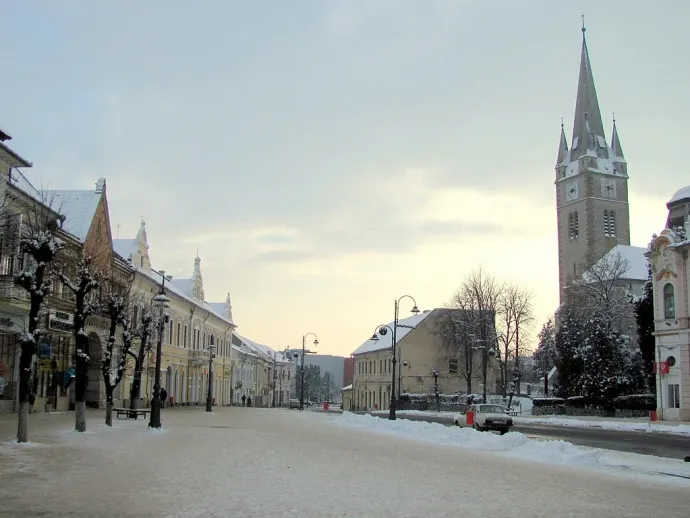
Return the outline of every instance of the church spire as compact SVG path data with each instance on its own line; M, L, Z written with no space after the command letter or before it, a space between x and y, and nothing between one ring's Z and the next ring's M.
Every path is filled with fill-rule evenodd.
M611 144L611 148L614 156L621 159L625 159L623 152L620 141L616 124L615 115L614 113L613 122L612 137Z
M572 151L577 153L573 158L582 156L593 150L599 157L603 153L606 158L607 151L598 137L605 138L601 114L595 87L585 34L586 29L583 16L581 58L573 131Z
M561 118L561 131L557 161L557 165L564 163L568 157L568 148L566 136L565 134L563 121Z

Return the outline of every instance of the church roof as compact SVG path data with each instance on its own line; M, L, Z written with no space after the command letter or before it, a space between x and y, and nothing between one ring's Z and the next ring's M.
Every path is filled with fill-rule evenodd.
M617 254L628 263L628 270L621 276L621 280L648 281L648 260L646 256L647 249L644 247L640 247L618 244L595 264L604 266L609 259ZM587 281L587 272L583 276L584 280Z
M667 205L671 205L686 199L690 199L690 185L682 188L677 191L667 203Z

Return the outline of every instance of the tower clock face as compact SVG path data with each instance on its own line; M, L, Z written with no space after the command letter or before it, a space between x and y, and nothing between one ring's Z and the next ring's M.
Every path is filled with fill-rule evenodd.
M566 201L572 201L577 200L579 195L578 188L578 183L575 181L565 184L566 193L565 191Z
M601 184L602 197L609 199L616 199L616 181L613 179L602 179Z

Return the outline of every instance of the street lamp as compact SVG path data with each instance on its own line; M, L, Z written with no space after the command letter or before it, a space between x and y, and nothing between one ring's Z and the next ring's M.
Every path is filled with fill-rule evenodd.
M497 351L492 347L488 347L485 345L481 345L479 346L471 346L472 350L483 350L483 361L482 365L483 369L483 403L487 403L487 379L488 357L494 357ZM477 342L485 342L488 340L477 339L475 335L469 334L470 338Z
M209 358L208 381L208 386L206 406L206 412L213 412L212 405L213 402L212 397L213 369L213 360L215 356L214 352L215 352L216 347L214 343L213 336L211 336L210 343L208 347L209 351Z
M158 335L157 339L156 356L152 406L149 427L154 428L161 428L161 421L160 417L161 411L160 386L160 377L163 335L165 330L165 324L168 318L166 311L169 307L170 300L165 293L165 280L171 280L172 276L165 276L165 272L160 270L161 280L160 292L153 298L153 305L157 312L158 323L157 327Z
M414 305L411 311L415 315L419 313L420 311L414 298L409 295L404 295L395 301L394 308L394 318L392 330L392 340L391 344L392 350L392 385L391 398L389 410L389 420L396 420L396 371L397 357L396 353L397 337L397 328L400 327L414 329L414 326L401 325L398 321L399 319L399 305L401 300L405 298L411 299ZM379 331L391 328L386 326L380 326ZM381 334L385 335L385 332Z
M304 371L305 363L305 354L311 354L314 352L306 350L306 337L312 335L314 338L313 345L318 347L319 343L317 336L312 332L303 335L302 344L301 372L300 406L300 411L302 411L304 407L304 382L305 376Z
M440 412L440 397L439 393L438 384L439 371L436 367L432 372L432 374L434 378L434 382L435 396L436 402L437 412Z

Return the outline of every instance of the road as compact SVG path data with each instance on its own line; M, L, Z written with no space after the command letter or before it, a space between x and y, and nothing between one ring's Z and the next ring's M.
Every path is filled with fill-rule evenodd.
M598 448L678 459L683 459L690 454L690 439L686 436L667 434L640 432L614 431L591 428L578 428L549 425L528 425L520 424L514 426L512 430L522 433L530 437L538 439L563 440L577 445ZM406 414L397 418L419 421L433 422L452 426L453 422L451 417L443 416L434 417L430 416L419 416Z
M209 414L201 407L182 407L162 410L163 433L147 431L145 420L119 420L110 430L103 425L103 412L87 411L88 434L73 433L74 413L30 416L30 446L18 446L10 441L15 432L16 416L0 416L0 516L144 517L240 517L359 518L468 517L506 516L517 518L604 516L609 517L687 517L688 484L675 478L628 476L625 472L539 463L411 438L343 425L339 415L256 408L216 408Z

